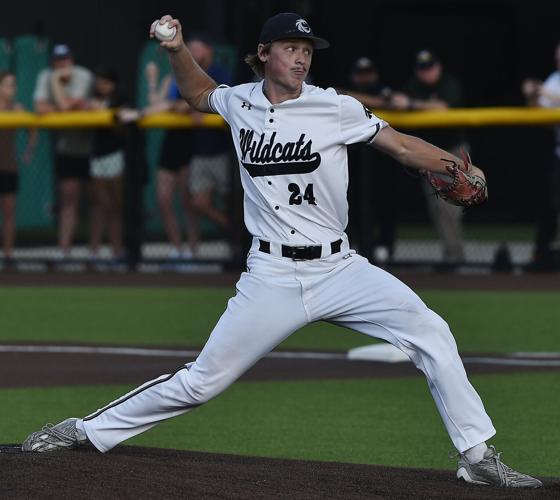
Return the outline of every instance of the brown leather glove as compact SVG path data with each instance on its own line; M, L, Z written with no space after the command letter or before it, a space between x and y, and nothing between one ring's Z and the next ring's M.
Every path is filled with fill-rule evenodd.
M469 154L462 150L463 164L462 166L453 161L447 168L449 175L440 174L428 171L423 171L422 173L430 184L434 190L435 195L454 205L463 206L467 207L480 204L485 201L488 197L487 183L483 171L472 165Z

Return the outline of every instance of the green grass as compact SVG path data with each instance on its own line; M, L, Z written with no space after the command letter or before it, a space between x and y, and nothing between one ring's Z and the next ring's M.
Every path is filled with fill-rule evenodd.
M422 378L364 380L265 382L238 383L220 397L187 416L172 420L133 440L132 444L228 453L420 467L453 468L445 456L452 447ZM232 294L232 289L204 288L189 289L141 288L38 288L0 287L1 320L0 341L87 342L132 345L202 345ZM455 334L461 351L559 351L557 327L560 323L560 293L421 291L421 297L447 320ZM560 433L556 430L560 398L552 396L560 385L560 373L472 376L499 433L493 442L503 451L505 462L532 474L558 476ZM0 389L0 443L19 442L30 432L48 421L55 422L71 415L88 414L131 388L123 386L88 386L82 387ZM292 336L283 346L289 348L340 350L369 343L369 338L323 323L309 326Z
M217 399L187 415L169 421L129 442L139 445L250 455L323 460L414 467L453 468L453 463L448 461L447 453L452 447L428 391L425 381L421 378L288 382L262 382L238 383ZM560 468L560 434L557 430L557 416L560 411L560 399L551 395L551 389L560 386L560 373L473 376L472 380L481 395L499 433L492 441L503 452L505 462L532 474L557 477ZM110 386L0 390L0 407L4 408L0 433L0 442L19 442L31 431L50 421L57 421L71 415L83 415L119 396L130 387Z
M59 288L5 287L0 289L1 318L0 341L85 342L117 344L202 346L234 291L227 288L153 288ZM420 296L450 324L462 352L559 351L558 328L560 322L560 293L546 292L492 292L422 291ZM287 348L341 350L370 343L370 338L324 323L315 323L291 336L281 347Z

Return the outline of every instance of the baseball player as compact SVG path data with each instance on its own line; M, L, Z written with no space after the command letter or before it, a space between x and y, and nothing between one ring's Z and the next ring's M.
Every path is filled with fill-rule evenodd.
M433 397L451 439L459 453L458 476L468 482L515 487L540 487L541 482L504 466L494 448L485 444L496 432L479 396L468 380L453 337L445 321L427 307L411 289L349 248L344 230L347 224L347 145L365 141L408 166L442 175L454 164L483 178L481 170L415 137L398 133L350 96L338 95L335 91L304 84L315 50L330 46L327 41L314 35L309 24L299 14L281 13L267 20L262 29L256 54L245 59L263 81L230 87L218 85L197 65L183 42L180 21L166 15L158 22L178 28L173 40L160 43L167 51L180 92L192 107L202 112L218 113L228 122L237 153L244 192L244 219L253 240L246 267L236 286L236 295L232 297L197 359L172 373L148 382L82 419L70 418L31 434L22 445L23 451L46 452L74 447L89 442L102 453L170 418L191 411L222 392L256 362L296 330L313 321L325 320L386 341L404 351L425 375ZM155 21L149 34L154 35Z

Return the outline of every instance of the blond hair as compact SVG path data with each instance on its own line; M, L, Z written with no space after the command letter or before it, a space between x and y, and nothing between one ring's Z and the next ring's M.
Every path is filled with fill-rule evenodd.
M258 54L249 54L244 58L244 62L249 65L249 66L253 71L259 78L264 78L265 68L265 62L261 61ZM272 43L264 44L262 51L264 54L268 54L270 50L271 44Z

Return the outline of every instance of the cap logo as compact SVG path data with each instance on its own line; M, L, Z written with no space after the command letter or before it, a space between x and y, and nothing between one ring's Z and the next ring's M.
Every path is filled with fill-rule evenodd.
M310 33L311 29L306 20L305 20L301 18L297 20L295 24L298 30L305 33Z
M418 60L422 62L426 62L432 59L431 53L425 50L423 51L421 51L418 55Z

